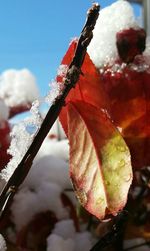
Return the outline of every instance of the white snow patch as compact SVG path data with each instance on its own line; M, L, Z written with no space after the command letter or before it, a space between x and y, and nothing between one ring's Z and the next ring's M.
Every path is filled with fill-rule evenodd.
M61 64L58 69L57 71L57 75L62 76L60 77L65 77L68 70L68 66L63 64Z
M87 232L78 233L76 234L75 239L76 247L75 251L79 251L88 250L92 247L95 241L92 237L92 234L91 233L86 231Z
M20 105L21 104L31 103L39 96L39 92L37 86L35 78L31 72L27 69L18 70L12 69L10 69L3 72L0 77L0 97L5 100L6 104L11 107Z
M64 219L68 218L69 214L68 208L64 208L61 199L61 194L66 188L70 189L71 185L68 174L68 164L61 159L57 158L53 156L46 156L37 160L36 160L34 164L24 182L21 186L19 191L15 196L12 206L11 211L12 209L12 220L15 225L17 230L19 230L24 226L30 222L37 213L44 212L49 210L55 213L58 219ZM23 214L27 217L22 217Z
M33 140L36 133L40 126L42 122L41 118L38 116L35 117L34 115L30 117L25 119L21 122L15 125L14 126L10 134L11 138L11 143L9 148L8 151L12 157L8 164L7 164L6 168L3 169L0 175L1 175L2 179L6 180L7 181L14 171L20 162L27 151Z
M147 71L150 75L150 37L147 37L146 42L146 48L143 54L145 61L144 63L147 65Z
M35 190L30 190L26 187L22 188L16 195L13 202L11 209L12 213L12 221L15 225L16 226L16 230L19 231L22 227L26 225L32 220L35 215L41 212L51 211L55 213L57 218L59 219L63 219L68 218L68 212L66 208L64 208L62 203L60 197L62 190L60 186L56 184L51 182L51 183L46 182L39 185L39 187L34 191ZM25 217L22 216L24 215Z
M64 220L57 223L56 224L54 229L52 233L47 239L47 251L71 251L79 251L88 250L92 247L93 241L91 233L87 232L88 231L84 232L76 233L73 221L71 220Z
M74 236L76 233L74 225L72 220L70 219L66 220L63 220L55 224L55 229L54 227L53 233L62 237L65 239L70 238L74 238Z
M44 156L51 155L61 158L66 161L68 161L69 155L69 146L68 139L64 139L64 140L57 141L57 139L55 139L51 140L47 137L43 143L37 155L36 159L38 159Z
M131 28L137 28L137 23L131 5L126 1L118 0L118 1L100 11L100 14L95 26L93 33L93 38L87 50L91 58L95 65L99 68L106 64L111 63L115 62L114 61L118 56L118 54L116 44L116 33L124 29Z
M71 185L68 172L68 165L64 160L54 156L47 155L40 158L35 161L30 171L23 184L21 185L24 187L29 187L33 189L38 189L38 187L42 184L46 182L50 183L51 182L58 184L61 188L62 190L71 188Z
M64 240L62 237L54 234L52 234L48 237L47 241L48 247L47 246L47 251L75 251L75 248L74 250L75 246L74 241L71 239Z
M9 108L8 107L2 99L0 99L0 122L8 119L9 115Z
M7 249L5 240L1 234L0 235L0 251L6 251Z

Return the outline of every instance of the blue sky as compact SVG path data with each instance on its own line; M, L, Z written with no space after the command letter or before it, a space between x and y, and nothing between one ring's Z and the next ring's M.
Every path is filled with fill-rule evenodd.
M0 74L5 70L12 68L17 69L27 68L35 75L42 96L46 94L48 90L48 84L52 78L54 78L61 59L67 49L70 39L79 35L85 21L87 9L92 5L92 1L88 0L76 0L72 1L68 0L58 0L54 1L46 0L0 0L0 70ZM98 0L102 7L111 4L114 0ZM139 15L139 11L136 5L136 14Z

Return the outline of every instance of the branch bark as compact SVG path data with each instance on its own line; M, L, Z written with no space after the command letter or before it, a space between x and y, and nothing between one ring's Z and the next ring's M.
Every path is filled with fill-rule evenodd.
M64 85L65 87L63 93L57 98L55 102L50 108L42 124L31 145L21 161L8 181L3 190L0 196L0 204L1 218L8 207L18 188L24 180L28 173L32 165L32 163L41 145L52 126L56 120L62 108L65 104L65 99L70 91L74 87L80 76L81 72L81 67L83 63L85 56L87 48L93 36L92 32L94 28L97 18L98 18L100 6L97 4L93 4L91 8L88 10L86 23L82 31L79 39L74 57L68 69L65 80Z

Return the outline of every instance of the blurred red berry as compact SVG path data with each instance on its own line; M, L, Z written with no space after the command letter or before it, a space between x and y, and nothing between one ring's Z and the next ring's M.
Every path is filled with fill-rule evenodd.
M138 29L136 30L132 28L128 29L118 32L116 36L117 41L116 42L118 50L119 55L123 62L129 63L133 61L136 55L142 54L142 53L145 49L146 33L144 29Z

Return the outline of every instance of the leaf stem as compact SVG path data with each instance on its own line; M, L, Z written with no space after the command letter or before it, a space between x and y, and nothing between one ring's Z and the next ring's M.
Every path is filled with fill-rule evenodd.
M112 230L103 237L95 244L90 251L101 251L108 247L112 246L112 245L118 241L124 230L124 226L127 220L128 213L126 212L128 211L122 211L117 217L116 215L114 226L113 224Z

